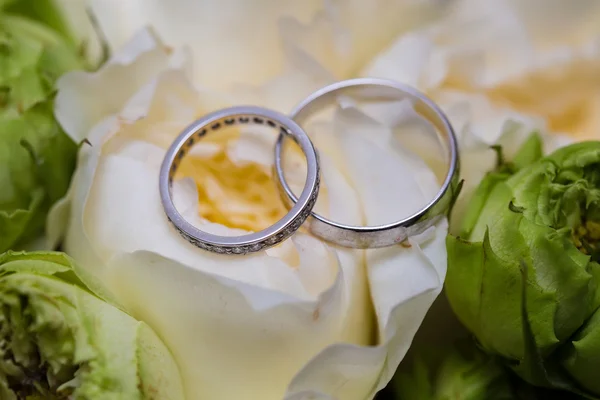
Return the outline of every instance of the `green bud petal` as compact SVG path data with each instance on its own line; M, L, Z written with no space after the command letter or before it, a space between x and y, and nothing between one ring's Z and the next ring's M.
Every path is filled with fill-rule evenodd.
M592 317L587 321L583 327L564 347L561 357L564 358L564 366L574 380L584 387L595 393L600 393L600 381L598 378L598 371L600 371L600 311L596 311Z
M26 398L61 399L65 398L110 400L183 399L181 380L177 367L166 347L149 327L95 296L86 289L74 273L71 260L62 253L6 253L0 257L0 398L8 400Z
M66 135L55 120L53 113L54 83L61 75L70 70L83 68L84 64L72 42L49 26L25 16L24 2L15 2L5 5L5 10L0 12L0 185L3 189L0 193L0 252L22 246L42 232L47 212L53 203L65 195L75 164L76 146ZM46 0L36 4L43 8ZM14 8L16 13L6 12ZM33 3L29 3L30 7L35 8Z

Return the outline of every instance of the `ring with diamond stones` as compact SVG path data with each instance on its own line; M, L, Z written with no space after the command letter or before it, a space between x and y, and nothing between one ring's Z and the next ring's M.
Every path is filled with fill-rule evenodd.
M318 155L308 136L300 126L287 116L265 108L252 106L238 106L217 111L200 118L187 128L177 137L168 150L162 164L159 177L159 189L163 207L169 220L184 238L198 247L215 253L236 255L256 252L273 246L283 241L297 231L310 214L315 204L319 189L320 180ZM175 206L172 193L172 184L177 170L182 160L195 143L208 134L217 134L221 128L236 125L250 125L252 124L261 125L273 128L282 135L295 141L303 151L307 162L307 175L305 184L301 194L285 216L271 226L261 231L239 236L219 236L202 231L184 219Z
M393 81L375 78L360 78L337 82L316 91L299 104L289 116L301 125L315 113L337 103L340 98L354 96L361 99L383 101L408 99L412 104L415 111L434 126L447 154L447 174L440 190L432 200L416 213L401 220L384 225L374 226L354 226L338 223L313 212L307 222L309 229L314 235L332 243L345 247L365 249L386 247L401 243L410 237L421 233L433 225L449 212L460 190L459 173L459 158L457 141L453 128L445 115L434 102L412 87ZM299 200L286 181L282 165L283 144L287 135L280 135L275 147L275 170L281 194L284 201L290 207Z

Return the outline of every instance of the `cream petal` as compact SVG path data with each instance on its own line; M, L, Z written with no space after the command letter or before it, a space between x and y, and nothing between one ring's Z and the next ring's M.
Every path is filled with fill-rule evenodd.
M126 43L135 32L150 25L169 46L190 48L194 58L193 79L196 84L214 89L227 89L236 82L260 83L280 72L283 66L283 55L277 33L279 20L282 16L287 15L304 20L310 19L315 12L321 8L321 0L307 0L300 3L290 0L263 0L259 3L240 1L217 2L213 1L172 0L168 2L157 0L91 0L90 5L111 48L118 49Z
M191 115L199 111L189 102L204 103L197 100L199 96L192 94L180 77L180 73L167 71L144 88L129 101L118 119L108 119L113 122L97 144L102 148L92 148L92 153L100 150L104 153L113 153L128 157L119 157L109 154L101 158L99 165L93 167L93 178L89 174L86 179L94 179L90 196L86 201L84 228L88 235L98 235L90 240L96 245L98 254L110 254L109 249L123 247L130 251L136 250L156 236L158 237L152 248L160 249L159 244L169 244L168 240L164 241L150 229L144 228L152 226L151 221L161 227L160 223L147 216L138 221L140 214L130 215L126 207L117 209L103 209L104 205L111 204L121 196L132 201L126 204L133 210L137 201L145 203L144 196L155 199L155 209L158 216L162 215L162 210L157 198L156 184L153 182L164 153L164 148L169 145L174 137L189 120ZM279 268L285 276L291 270L273 258L268 258L263 262L267 270L252 273L252 268L231 269L229 273L233 275L237 273L245 276L249 279L256 278L268 286L271 278L281 284L276 272L271 272L268 268ZM126 221L132 219L131 223L124 224L128 229L115 235L111 230L119 221ZM293 277L289 284L297 289L290 289L290 293L295 293L300 297L306 296ZM171 235L172 229L167 225L162 232L167 236ZM137 110L138 117L132 117L130 110ZM129 114L129 122L120 122ZM116 173L102 173L105 168ZM109 180L104 191L104 178ZM179 243L184 242L181 238L175 237ZM131 140L150 141L154 146L149 143ZM190 249L191 245L185 243L186 249ZM192 253L187 259L196 258ZM118 211L122 209L126 210L121 215ZM109 243L102 243L105 237ZM96 193L101 197L96 201ZM185 250L181 250L181 254L187 254ZM89 138L93 142L95 136ZM118 134L111 133L120 130ZM140 185L146 188L145 192Z
M593 0L586 0L575 2L566 2L559 0L539 0L524 2L516 0L507 0L506 2L530 34L532 41L537 48L546 48L552 46L561 46L578 47L585 44L589 39L598 36L600 23L600 4ZM543 6L544 11L542 19L539 11ZM556 29L557 25L566 29Z
M345 159L349 178L360 197L366 223L373 225L386 224L412 215L427 204L437 192L439 186L434 175L424 160L399 145L393 146L395 139L390 128L378 124L371 120L357 117L356 109L341 109L336 116L336 136ZM399 133L406 135L407 131Z
M70 220L70 211L71 204L70 197L74 186L72 184L67 194L53 205L49 211L46 223L46 231L44 236L46 240L46 248L53 250L57 249L63 239Z
M410 346L412 340L428 309L441 290L446 268L445 238L447 231L447 223L443 222L430 234L427 242L421 244L411 239L411 248L395 247L368 252L369 278L372 293L376 294L374 300L380 321L385 321L382 332L381 344L373 347L365 347L339 343L325 349L299 372L291 383L286 400L290 400L310 395L316 398L353 400L372 399L377 391L386 386Z
M437 93L435 98L450 120L456 132L460 142L464 148L490 146L497 143L506 131L517 131L515 136L520 136L524 138L534 131L548 131L544 119L519 113L508 108L496 106L489 101L484 95L465 93L453 91L442 91ZM512 144L513 148L519 147L521 142Z
M361 75L389 79L404 83L424 90L437 87L442 82L446 75L446 65L444 62L432 63L431 58L433 57L434 43L425 35L414 33L403 35L389 47L375 57L370 63L363 67Z
M150 31L145 30L140 32L113 58L95 73L90 73L79 71L68 73L62 76L57 83L58 92L55 103L55 116L67 134L78 143L86 138L90 130L104 118L118 113L136 92L143 86L148 84L155 76L169 67L169 57L167 51Z
M600 59L600 14L593 11L600 6L590 0L584 0L575 6L561 1L541 2L521 2L513 0L463 0L452 3L451 11L442 18L435 20L431 25L397 37L395 41L363 68L363 75L379 76L406 82L425 90L434 90L446 81L455 87L459 86L469 90L493 87L514 78L518 78L549 67L556 69L560 66ZM544 9L544 17L540 18L539 7ZM564 29L556 30L557 22Z
M79 276L93 292L115 305L121 304L108 289L105 283L105 269L101 258L85 232L83 224L84 207L91 189L96 168L100 158L100 146L92 146L84 145L80 150L78 160L78 166L72 178L71 186L64 203L54 207L48 218L47 231L61 237L64 250L77 261L76 271ZM108 132L114 130L117 125L116 118L109 118L96 126L89 135L91 139L101 143L102 137ZM64 222L64 207L70 207L70 212L67 219L68 223L66 227L56 225Z
M240 103L253 104L268 107L286 114L302 100L316 90L326 85L336 81L335 76L310 55L291 45L284 45L283 48L286 55L286 64L284 71L261 85L239 84L234 86L232 93Z
M524 3L514 0L467 0L458 2L452 13L426 32L438 45L438 52L444 54L455 80L459 77L465 82L470 82L479 87L490 87L535 70L539 70L553 64L570 62L574 59L587 57L590 45L597 47L597 43L600 36L600 13L593 11L600 6L590 0L584 0L575 6L559 1L544 2L538 1ZM464 69L466 58L472 63L476 61L480 64L477 75L470 72L471 68ZM539 7L544 8L544 17L540 18ZM557 22L562 28L560 33L556 30Z
M152 252L140 251L132 253L117 254L110 262L112 288L133 315L146 321L166 340L183 372L189 398L243 398L251 392L253 397L264 399L280 399L293 375L314 355L327 345L338 341L348 306L343 283L343 274L340 270L334 285L314 300L302 301L280 292L267 290L185 266ZM319 263L331 258L329 262L336 263L334 254L330 253ZM226 261L221 267L227 269Z
M326 8L315 16L309 24L289 18L281 23L281 34L288 48L294 48L312 57L335 75L339 79L348 78L359 71L361 67L400 34L435 19L445 11L444 3L433 1L393 1L377 0L366 2L358 0L340 2L328 2Z

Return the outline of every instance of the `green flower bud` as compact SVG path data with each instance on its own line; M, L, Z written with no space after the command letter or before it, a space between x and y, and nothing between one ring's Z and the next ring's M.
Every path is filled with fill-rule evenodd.
M600 306L600 236L597 228L600 221L600 142L585 142L567 146L536 162L541 148L538 137L533 136L511 165L502 164L498 171L489 174L479 187L459 237L448 237L447 244L449 261L446 292L454 311L487 352L500 356L523 378L535 385L568 389L576 393L600 394L600 380L595 379L595 373L600 370L600 326L597 311Z
M146 324L138 321L89 292L74 272L72 261L66 255L59 253L11 253L0 254L0 398L4 400L30 399L133 400L155 399L168 400L183 400L182 384L178 369L168 349Z

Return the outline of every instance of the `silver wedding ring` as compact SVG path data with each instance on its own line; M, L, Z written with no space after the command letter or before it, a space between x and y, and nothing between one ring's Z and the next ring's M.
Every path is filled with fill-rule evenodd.
M313 212L307 221L309 229L313 234L331 243L346 247L363 249L387 247L403 242L409 237L421 233L436 223L447 214L457 194L458 188L459 161L457 140L452 127L447 118L437 105L423 94L411 87L392 81L373 78L361 78L338 82L325 87L311 94L292 111L290 117L301 125L315 113L337 102L341 96L356 96L362 99L381 100L398 100L407 99L411 101L416 112L434 125L448 152L448 171L441 188L435 197L419 211L403 219L385 225L373 226L355 226L338 223ZM282 163L282 151L287 135L280 135L275 147L275 171L284 201L291 207L299 201L285 179Z
M265 108L250 106L240 106L221 110L207 115L195 122L181 133L167 151L161 167L159 179L159 189L162 203L167 217L181 235L192 244L209 251L222 254L245 254L262 250L280 243L296 232L308 217L316 201L320 182L318 156L309 138L302 128L287 116ZM227 126L256 124L270 127L278 131L282 136L291 138L300 146L307 160L307 177L302 193L284 217L273 225L261 231L240 236L219 236L202 231L185 220L175 207L172 194L172 183L176 172L182 160L195 143L200 140L207 134L212 134Z

